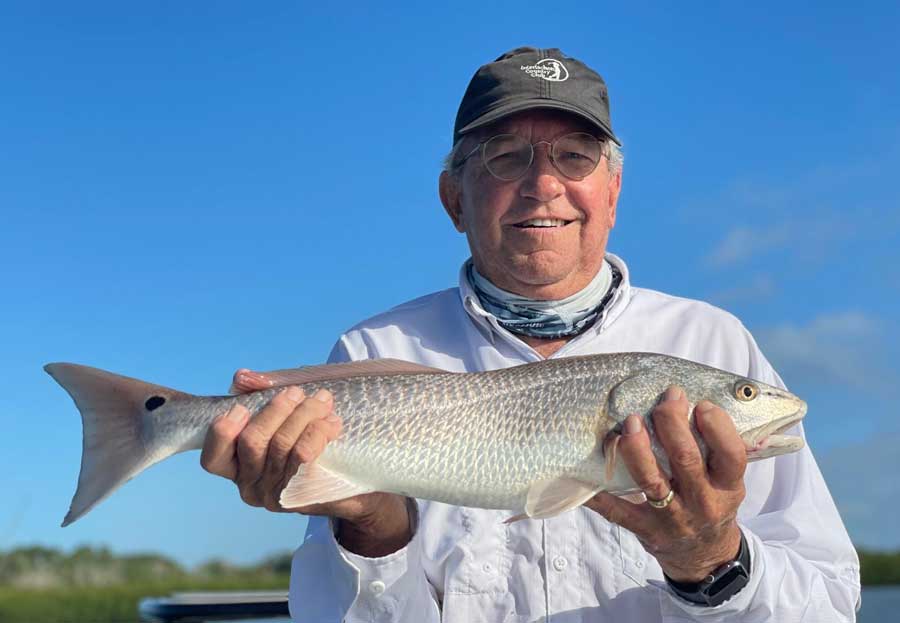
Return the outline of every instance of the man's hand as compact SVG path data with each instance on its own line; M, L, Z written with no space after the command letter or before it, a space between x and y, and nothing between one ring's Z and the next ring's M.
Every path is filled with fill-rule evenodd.
M383 556L404 547L411 536L405 498L387 493L371 493L331 502L284 510L279 503L280 493L302 465L317 460L328 443L340 436L341 420L334 412L334 397L324 388L308 398L299 387L289 387L279 393L251 419L248 409L238 404L212 424L207 434L201 456L201 464L207 471L235 482L245 503L275 512L294 512L309 515L324 515L341 519L339 539L346 549L367 556ZM263 375L242 369L235 373L232 387L241 393L270 388L272 383Z
M698 582L720 565L735 558L740 548L740 532L735 519L738 508L745 495L743 477L746 466L746 449L730 417L720 408L707 401L698 402L694 411L696 426L708 447L708 456L705 462L689 425L689 405L681 388L670 387L652 415L656 435L668 455L672 471L672 482L659 467L651 450L649 437L638 416L632 414L626 421L618 450L635 481L650 500L663 500L672 489L676 496L666 508L655 508L648 504L635 504L607 493L600 493L586 503L588 507L634 533L648 552L656 558L667 575L675 581Z

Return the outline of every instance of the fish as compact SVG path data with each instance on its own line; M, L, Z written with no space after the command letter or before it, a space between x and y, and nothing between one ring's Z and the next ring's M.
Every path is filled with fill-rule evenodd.
M464 506L508 510L517 518L547 518L579 506L602 490L627 497L639 490L615 449L624 420L631 414L641 415L650 436L652 449L663 472L671 473L666 454L655 434L651 414L670 384L682 387L691 406L708 399L728 412L745 445L749 462L797 451L805 445L800 435L784 434L806 416L807 403L789 392L758 381L681 358L652 353L613 353L551 359L483 372L458 373L394 359L378 359L266 372L273 387L240 395L198 396L90 367L68 363L51 363L44 368L69 394L83 417L83 450L77 488L62 525L72 524L130 479L157 462L184 451L201 449L209 426L239 402L254 415L287 386L298 386L310 396L323 387L334 395L334 411L344 421L341 433L314 462L303 464L280 493L280 505L287 510L378 491ZM704 455L707 448L692 422L692 430Z

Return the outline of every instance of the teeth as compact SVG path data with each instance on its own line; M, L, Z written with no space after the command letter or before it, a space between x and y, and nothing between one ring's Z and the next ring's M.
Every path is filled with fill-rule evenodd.
M566 222L560 219L533 219L526 221L519 224L520 227L560 227L564 226Z

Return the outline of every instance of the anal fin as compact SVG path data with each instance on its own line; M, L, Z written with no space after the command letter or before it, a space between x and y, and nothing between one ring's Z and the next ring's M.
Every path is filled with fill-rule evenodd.
M342 475L331 471L315 463L303 464L281 492L279 502L284 509L298 508L339 500L374 491L371 486L353 482Z

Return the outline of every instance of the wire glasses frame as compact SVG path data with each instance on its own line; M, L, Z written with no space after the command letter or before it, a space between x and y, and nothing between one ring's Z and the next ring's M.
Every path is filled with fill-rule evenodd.
M548 157L555 168L565 177L577 181L583 180L595 170L604 155L608 156L604 148L606 141L587 133L577 132L560 136L550 141L541 141L530 143L520 135L506 134L495 135L479 143L468 153L454 165L454 169L460 168L476 152L481 151L483 165L492 176L502 181L513 181L523 176L533 164L535 147L541 143L549 145Z

